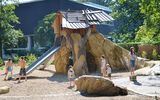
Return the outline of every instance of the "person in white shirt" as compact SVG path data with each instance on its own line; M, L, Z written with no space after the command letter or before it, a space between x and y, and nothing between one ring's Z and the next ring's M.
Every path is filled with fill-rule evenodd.
M107 76L106 75L106 66L105 68L106 64L105 57L103 56L101 56L101 72L103 77Z
M107 75L111 81L111 68L109 64L106 64L107 71Z

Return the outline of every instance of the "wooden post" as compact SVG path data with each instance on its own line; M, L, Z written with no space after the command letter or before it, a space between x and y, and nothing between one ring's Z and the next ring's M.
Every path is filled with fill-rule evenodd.
M137 75L133 75L129 76L130 81L137 81L136 76Z

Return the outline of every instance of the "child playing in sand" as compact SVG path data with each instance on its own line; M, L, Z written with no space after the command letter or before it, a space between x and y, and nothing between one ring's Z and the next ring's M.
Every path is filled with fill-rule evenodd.
M74 87L74 80L75 76L74 72L73 67L71 64L69 67L68 74L68 78L70 82L70 87L72 87L72 83Z
M107 71L107 75L111 81L111 68L109 64L106 64Z
M9 57L8 61L5 66L7 67L6 70L6 74L4 79L5 81L8 74L8 72L11 72L11 78L12 76L13 64L11 59Z

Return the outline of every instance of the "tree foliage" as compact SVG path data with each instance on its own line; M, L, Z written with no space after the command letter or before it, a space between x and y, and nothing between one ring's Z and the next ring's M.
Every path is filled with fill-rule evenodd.
M6 3L10 0L0 0L0 56L2 56L1 52L2 48L1 49L3 43L6 47L13 47L17 45L18 39L18 38L23 37L23 35L21 31L20 30L16 30L12 24L13 23L21 23L18 20L18 18L15 14L14 9L15 11L16 6L18 6L18 5L16 0L12 0L12 2L16 3L14 4L10 4Z
M140 26L140 30L137 33L136 39L137 41L148 42L160 41L160 0L142 0L141 4L140 2L140 9L142 14L143 12L144 16L144 21L142 26Z
M138 0L116 0L118 1L114 1L112 6L109 7L111 8L113 12L112 11L111 16L115 19L114 23L115 21L115 29L112 34L114 39L115 40L119 40L116 42L129 42L134 41L136 34L136 33L139 29L139 25L140 27L143 23L144 19L144 14L141 13L139 8L141 7L139 5L140 1Z
M106 6L112 9L112 13L110 14L115 20L115 30L112 32L113 38L117 42L137 42L150 43L160 41L160 0L77 0L80 2L91 2L96 3L101 5Z
M45 46L46 48L46 46L50 47L53 46L54 42L54 29L50 26L52 26L54 17L55 17L56 13L51 13L53 14L49 14L44 17L45 18L40 21L39 22L38 26L37 26L34 31L35 37L34 35L35 42L39 44L41 46Z

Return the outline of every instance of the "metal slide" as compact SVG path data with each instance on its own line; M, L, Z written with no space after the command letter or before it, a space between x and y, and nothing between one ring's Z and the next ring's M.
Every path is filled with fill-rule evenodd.
M26 73L27 75L31 73L33 71L41 64L48 58L50 57L59 50L61 46L57 46L59 47L53 47L47 51L41 56L33 63L29 66L26 68ZM19 74L16 74L11 77L14 79L16 79Z

